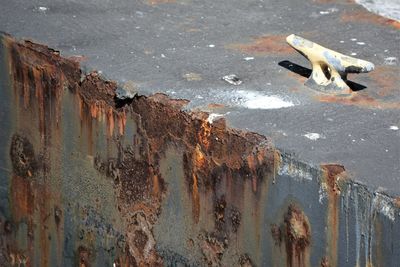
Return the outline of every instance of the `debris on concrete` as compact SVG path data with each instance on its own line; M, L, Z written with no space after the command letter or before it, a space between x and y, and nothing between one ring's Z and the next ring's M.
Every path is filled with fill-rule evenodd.
M242 81L237 75L233 74L228 74L230 75L226 75L222 77L223 80L233 85L237 85L235 86L242 84Z

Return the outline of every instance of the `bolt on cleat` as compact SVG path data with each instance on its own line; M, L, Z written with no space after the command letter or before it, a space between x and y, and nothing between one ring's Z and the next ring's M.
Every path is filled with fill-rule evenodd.
M348 73L366 73L374 70L374 64L370 62L345 55L329 49L296 35L292 34L286 38L287 43L309 60L312 66L312 72L309 78L306 82L305 85L309 87L326 93L343 94L347 94L352 91L346 82Z

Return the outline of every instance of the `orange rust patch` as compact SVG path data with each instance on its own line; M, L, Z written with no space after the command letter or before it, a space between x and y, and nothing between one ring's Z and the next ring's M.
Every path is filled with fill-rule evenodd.
M218 103L212 103L210 104L209 105L208 103L207 108L212 109L221 109L226 107L226 105Z
M74 55L69 57L68 58L68 59L77 63L80 63L88 60L89 59L85 56L81 55Z
M378 89L377 94L380 96L396 95L400 94L400 87L399 89L400 79L399 75L400 71L400 68L396 66L379 66L372 72L371 72L369 76L373 81L376 85Z
M210 143L210 139L212 127L210 123L205 119L202 123L201 126L201 130L198 135L199 140L206 150L208 150Z
M297 81L298 81L303 84L305 83L308 78L305 77L301 75L291 71L287 72L286 72L289 77L296 80Z
M400 22L371 13L365 10L358 10L356 11L345 11L341 17L341 21L346 23L349 22L364 23L369 24L373 24L385 26L389 26L393 27L397 29L400 29Z
M400 208L400 197L396 197L393 201L393 204L398 208Z
M123 112L117 114L117 118L118 124L119 133L120 135L124 135L126 126L126 122L127 120L125 110L121 111Z
M320 266L323 267L330 267L329 263L326 257L323 257L321 261L321 262Z
M287 266L309 266L309 256L307 251L311 241L311 230L309 222L307 216L297 206L293 205L293 204L289 206L287 214L285 214L284 222L285 224L285 238L287 258Z
M200 169L206 167L206 162L207 162L204 154L201 150L200 146L198 145L197 145L194 151L194 166L196 169Z
M374 98L368 95L360 93L353 93L349 96L338 96L324 95L320 95L315 97L318 101L328 103L337 103L345 105L353 105L358 106L363 108L380 109L400 109L400 102L392 102L380 100Z
M285 245L286 259L286 266L291 267L297 267L310 266L310 255L311 233L311 228L308 217L306 215L298 206L292 203L289 206L287 211L284 216L283 221L280 225L272 224L271 227L271 234L276 246L280 247L284 244ZM281 247L279 251L282 252Z
M245 53L261 55L280 54L291 54L295 52L291 47L286 44L286 35L269 35L255 38L253 42L244 44L232 44L227 46L228 49L232 49L239 50Z
M167 105L171 105L173 109L180 109L187 105L190 101L185 99L172 99L168 97L168 95L161 93L157 93L149 97L151 99L157 102Z
M338 249L337 245L339 226L339 213L340 191L339 182L340 178L345 177L345 170L342 165L334 164L327 164L321 166L323 172L324 178L322 183L322 187L326 190L328 196L327 229L327 242L328 242L326 250L327 255L326 262L332 263L332 266L337 266L337 260L338 256L337 253Z
M192 176L193 180L192 201L192 210L193 216L195 223L197 223L199 222L200 212L200 199L199 194L198 181L197 177L195 173L194 172Z

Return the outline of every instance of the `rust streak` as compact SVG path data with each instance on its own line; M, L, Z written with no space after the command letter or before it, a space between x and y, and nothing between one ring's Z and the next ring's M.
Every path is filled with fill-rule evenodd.
M294 53L294 50L286 44L286 35L266 35L268 36L263 36L255 38L253 42L249 43L241 44L232 44L227 46L228 49L238 50L242 52L250 54L263 55L270 55L285 54L285 55Z
M400 102L392 102L380 100L374 98L366 94L358 93L354 92L349 96L339 96L323 95L319 95L314 98L320 102L331 103L338 103L344 105L352 105L357 106L362 108L377 109L400 109Z
M285 245L286 259L286 266L291 267L301 267L310 266L310 249L309 247L311 243L311 227L308 218L302 210L296 205L291 203L283 217L283 222L279 226L275 224L271 224L271 234L276 246L280 247L284 244Z
M391 96L398 96L400 93L400 86L399 88L400 80L399 74L400 72L400 68L396 66L378 66L374 71L370 73L370 77L375 84L378 90L377 93L380 97Z
M192 196L193 206L192 208L193 216L195 223L197 223L199 222L200 212L200 201L198 185L198 179L195 173L193 173L193 183Z
M342 165L334 164L326 164L321 166L323 173L323 179L322 184L323 188L327 191L328 195L328 201L327 222L326 224L328 228L327 231L327 242L328 242L326 250L327 257L327 261L333 266L337 266L338 254L337 256L338 247L337 247L339 235L339 212L340 192L340 188L339 186L340 180L345 178L345 170Z

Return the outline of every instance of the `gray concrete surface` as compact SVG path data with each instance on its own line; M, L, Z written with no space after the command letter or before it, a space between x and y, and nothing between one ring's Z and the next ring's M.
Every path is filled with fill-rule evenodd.
M189 109L200 109L223 115L231 126L257 132L271 137L277 147L284 151L294 153L302 160L312 165L335 162L343 164L355 180L394 195L400 194L400 130L400 85L398 80L400 51L400 32L397 24L367 13L361 6L345 2L319 4L332 1L239 1L235 0L211 1L132 1L126 0L110 1L106 0L70 1L12 1L0 0L0 30L20 38L29 38L60 50L64 56L83 55L87 58L83 63L87 70L96 69L103 72L106 77L137 86L141 93L163 92L173 97L190 99ZM317 99L324 95L304 87L302 76L287 69L292 62L304 67L309 67L307 61L301 56L279 47L287 48L280 37L294 33L333 49L375 63L380 80L370 74L351 75L350 80L367 87L357 93L363 96L362 101L338 101L322 102ZM256 44L257 37L278 35L279 42L265 43L253 50L248 44ZM228 74L236 74L243 82L237 86L225 82L220 78ZM385 86L386 93L378 94ZM359 19L353 14L361 14ZM212 103L221 105L208 106Z

